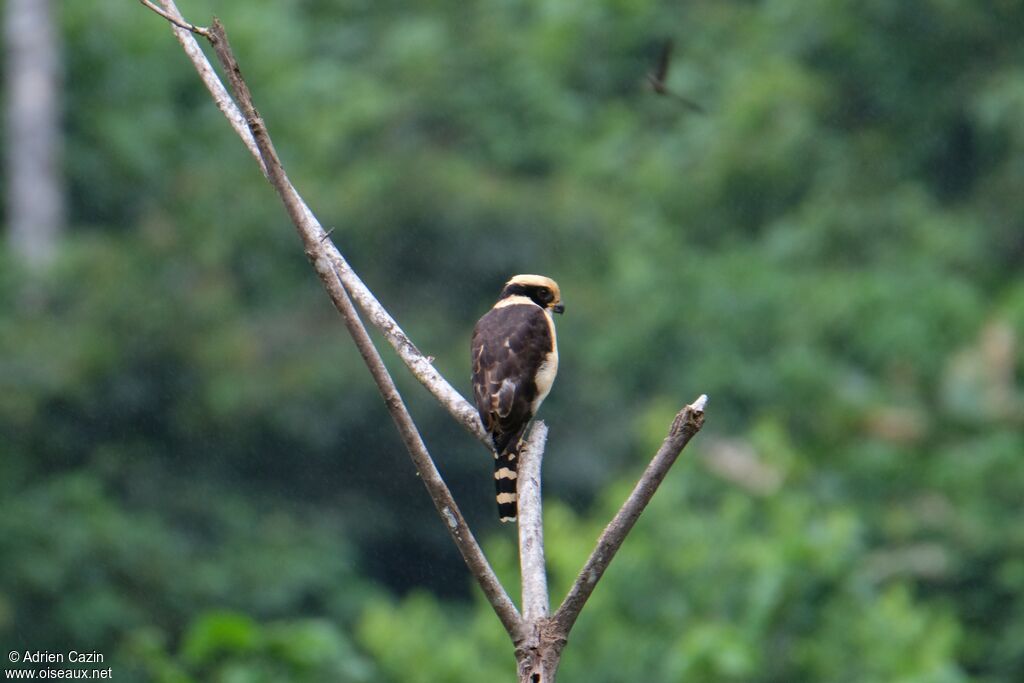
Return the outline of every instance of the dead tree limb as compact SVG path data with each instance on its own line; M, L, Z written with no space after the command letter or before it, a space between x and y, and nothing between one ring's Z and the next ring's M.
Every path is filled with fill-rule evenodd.
M631 493L618 512L602 533L595 548L553 618L567 637L581 610L613 558L681 452L690 440L702 428L707 400L706 395L701 395L698 399L678 413L666 438Z
M261 172L266 176L267 172L254 138L246 123L245 119L203 52L193 34L200 35L209 39L209 29L185 22L173 0L161 0L167 9L161 9L151 0L139 0L143 4L171 22L174 35L193 65L217 106L259 165Z
M431 360L419 350L346 261L308 206L287 178L274 152L273 157L279 168L277 190L299 232L311 260L323 258L330 261L353 301L390 344L413 375L455 419L490 449L491 444L475 409L433 366ZM219 107L243 141L260 163L262 172L274 183L262 150L273 148L265 127L255 108L236 61L226 42L222 26L219 34L215 27L201 27L185 20L173 0L158 0L165 12L159 14L172 23L172 29ZM209 41L231 82L237 104L230 98L192 33L205 37ZM151 9L157 0L140 0L141 4ZM233 88L239 85L245 89L241 93Z
M139 1L171 22L173 30L222 111L261 164L261 169L278 193L304 245L306 253L343 320L374 379L415 466L451 536L516 647L519 676L524 683L554 683L561 652L582 609L619 548L685 446L702 427L707 397L703 395L680 411L662 445L625 503L602 533L595 548L557 612L550 617L543 539L540 473L547 428L541 421L535 424L523 453L518 479L523 609L521 616L494 573L450 494L358 313L357 305L392 345L411 372L460 423L490 447L490 441L473 407L434 369L349 266L286 175L233 54L224 27L216 18L210 28L193 25L183 18L172 0L160 0L163 11L150 0ZM204 36L210 43L229 79L234 102L216 75L192 34Z
M304 244L306 252L331 299L343 319L374 379L419 474L448 530L471 572L480 585L506 630L513 636L520 631L521 617L491 568L432 460L410 415L354 307L341 278L324 246L326 234L288 179L262 119L255 108L250 91L242 76L223 25L215 19L211 28L200 28L180 19L173 24L177 30L186 27L209 40L229 78L229 83L257 147L268 178L277 191ZM171 5L165 5L171 12L172 0L163 0Z
M517 496L519 549L521 572L523 618L528 622L547 617L549 610L549 598L546 573L541 496L541 466L548 429L543 421L536 421L532 427L524 448L521 452L517 472Z
M437 510L472 574L476 579L506 630L513 637L521 630L522 620L514 605L487 560L435 465L412 418L367 331L339 279L337 279L330 294L343 304L339 309L347 327L374 379L417 470Z
M549 615L549 597L545 559L541 494L541 471L547 428L543 422L536 422L532 428L525 446L521 451L517 474L517 493L520 566L521 570L523 628L519 638L514 642L519 681L533 683L553 683L565 640L554 633Z

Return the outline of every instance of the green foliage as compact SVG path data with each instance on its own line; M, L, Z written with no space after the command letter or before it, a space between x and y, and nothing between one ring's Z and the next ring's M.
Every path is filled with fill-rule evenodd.
M404 3L308 0L274 3L180 1L190 19L222 18L291 176L355 267L445 376L467 389L469 329L511 272L543 272L560 280L569 311L559 325L562 370L542 413L551 428L545 472L552 585L560 595L678 407L703 391L711 396L708 425L641 521L581 618L564 658L565 680L628 680L1009 682L1024 669L1024 460L1022 363L1024 219L1024 50L1018 36L1024 12L1016 3L940 0L905 3L789 0L674 2L627 0ZM496 620L478 600L404 455L381 403L306 263L276 199L207 97L160 19L131 3L58 3L65 46L66 163L72 222L55 271L33 278L0 252L0 642L55 649L71 643L116 652L126 680L507 680L513 659ZM449 482L507 582L515 586L512 539L495 524L487 457L400 373L398 379ZM643 79L667 36L677 45L668 84L708 109L699 117L643 89Z
M356 652L343 634L333 624L316 620L275 622L264 625L238 613L211 612L202 617L185 632L179 657L170 656L160 635L144 630L134 635L128 645L126 659L148 680L164 683L251 681L257 683L285 680L298 682L330 680L353 682L374 680L371 665Z
M376 602L368 606L358 631L362 643L391 680L413 683L428 683L432 681L493 680L507 679L510 667L514 665L506 634L488 604L478 601L473 612L461 607L443 605L429 595L419 593L405 599L400 610L386 602Z

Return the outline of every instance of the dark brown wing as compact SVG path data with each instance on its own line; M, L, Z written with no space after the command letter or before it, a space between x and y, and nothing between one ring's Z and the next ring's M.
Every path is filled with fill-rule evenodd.
M538 393L534 379L541 364L545 359L552 346L551 332L542 308L532 304L515 304L492 309L480 319L474 330L472 346L474 400L482 421L490 433L499 454L511 445L513 447L532 416L531 406Z

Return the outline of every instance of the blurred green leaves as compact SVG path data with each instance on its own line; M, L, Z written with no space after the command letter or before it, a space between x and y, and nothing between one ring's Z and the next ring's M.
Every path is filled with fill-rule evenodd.
M297 0L257 9L241 0L181 0L192 21L222 17L289 173L356 269L455 386L468 387L468 331L510 273L545 272L561 283L569 312L559 323L562 371L542 413L552 430L545 464L552 585L563 592L679 406L705 391L711 398L708 426L646 514L581 618L562 667L566 680L628 680L1009 682L1024 668L1024 512L1024 374L1020 352L1024 327L1024 166L1022 8L1012 2L648 1L425 3ZM272 193L205 94L161 20L133 5L64 3L67 158L72 224L56 271L33 281L5 253L0 255L0 639L41 648L75 642L114 651L136 680L490 680L509 677L512 655L487 607L467 598L472 588ZM487 456L400 374L431 451L504 576L514 584L512 540L494 524ZM709 111L697 117L644 90L644 77L666 37L677 45L668 83Z
M735 681L826 680L968 681L955 656L961 634L948 608L930 606L915 598L905 578L879 579L868 570L874 558L866 525L850 506L823 506L802 486L789 486L755 500L743 491L713 482L689 459L669 478L618 556L583 613L564 656L561 675L572 680L712 680ZM366 612L360 633L363 643L393 670L394 680L427 680L422 670L438 672L445 681L479 680L491 674L492 656L511 666L511 654L492 643L490 608L477 601L472 616L447 610L425 595L395 603L380 603ZM595 538L628 487L614 487L598 507L595 522L584 522L561 505L549 505L546 537L555 597L560 597L581 565L591 538ZM395 642L405 644L396 656L387 647ZM497 553L502 562L514 562L512 555ZM498 573L515 571L499 564Z
M133 636L126 650L126 658L139 674L157 683L188 683L192 681L212 681L218 683L248 682L257 683L284 680L301 682L327 679L353 683L374 680L372 665L358 654L337 627L327 622L314 620L276 622L261 624L239 613L211 612L199 618L185 633L179 658L168 652L162 638L157 633L142 631Z

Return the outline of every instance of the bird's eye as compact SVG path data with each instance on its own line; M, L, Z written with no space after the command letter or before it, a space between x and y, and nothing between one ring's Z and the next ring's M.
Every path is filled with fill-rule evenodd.
M550 302L552 299L552 294L549 290L545 289L539 289L537 295L539 300L546 302Z

